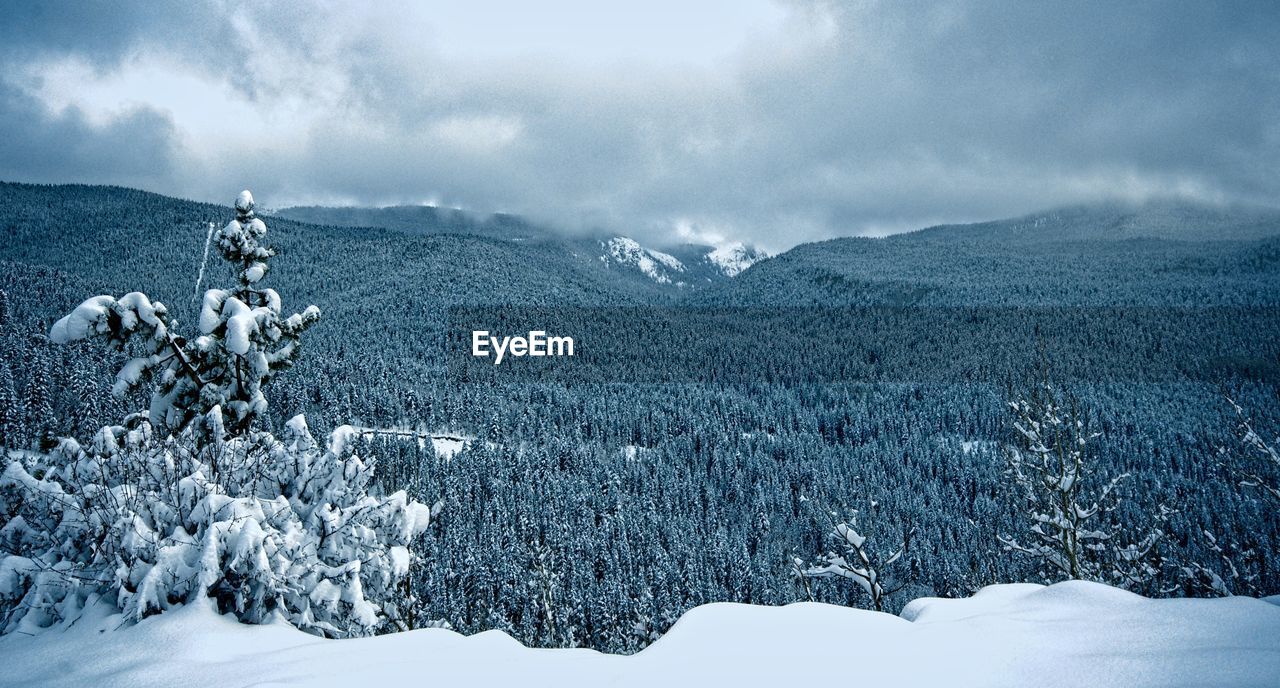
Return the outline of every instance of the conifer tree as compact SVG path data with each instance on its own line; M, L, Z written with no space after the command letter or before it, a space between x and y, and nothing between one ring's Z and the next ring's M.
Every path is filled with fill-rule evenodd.
M262 388L278 372L290 366L298 348L300 335L320 319L319 309L313 306L285 318L281 313L281 298L274 290L257 286L268 272L267 261L275 252L264 244L266 225L255 216L253 196L246 190L236 199L236 216L218 233L218 245L224 258L236 268L237 286L231 289L210 289L205 293L196 337L189 339L179 334L165 306L136 291L117 299L104 295L88 299L53 326L49 338L57 344L98 336L121 350L132 341L140 341L142 352L130 360L118 374L113 391L118 395L147 380L155 380L149 413L150 424L175 435L194 420L217 408L223 428L232 434L247 431L268 406ZM196 436L201 442L209 436L204 432Z
M401 492L370 494L374 465L355 454L358 433L348 425L336 429L325 448L314 440L302 415L288 420L279 439L254 421L268 417L263 385L296 355L299 335L320 318L315 306L285 318L277 292L259 287L272 251L263 244L267 227L254 216L252 197L246 190L236 201L237 216L218 235L223 257L237 267L237 287L206 292L197 336L184 339L163 305L140 292L90 298L54 325L49 339L59 343L99 337L134 354L117 376L116 393L149 379L153 386L149 413L129 415L122 424L103 427L87 445L65 437L48 453L10 461L0 477L0 512L13 515L0 534L0 632L29 632L74 623L84 606L100 599L118 607L127 622L210 597L218 610L255 624L282 618L309 632L332 637L363 635L404 625L405 602L399 595L413 559L410 546L429 524L432 510ZM48 398L48 381L35 366L28 396L37 403Z
M14 447L17 443L19 430L24 414L24 407L19 404L19 400L14 385L13 378L8 366L4 361L0 359L0 449Z
M102 403L100 396L100 386L84 355L73 357L70 363L70 371L69 390L73 406L69 426L74 436L87 436L92 434L94 421L101 421Z
M27 362L28 378L23 395L25 411L24 426L26 430L28 443L39 442L54 426L54 414L51 396L48 355L42 342L33 341L29 350L30 354Z

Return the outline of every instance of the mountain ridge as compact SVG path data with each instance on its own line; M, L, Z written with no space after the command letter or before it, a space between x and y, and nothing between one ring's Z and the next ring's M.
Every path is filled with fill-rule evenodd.
M427 205L397 205L381 207L346 206L291 206L274 211L269 215L308 223L356 228L378 228L419 236L450 234L474 235L514 242L566 242L571 250L585 254L595 253L604 265L637 272L658 285L679 288L705 286L734 276L754 263L768 256L761 251L741 242L730 242L717 246L689 243L644 245L628 235L602 231L579 233L564 232L535 223L517 215L502 213L486 214Z
M1015 243L1096 240L1154 239L1200 241L1234 241L1258 239L1280 235L1280 209L1249 205L1218 205L1175 199L1162 199L1135 203L1115 201L1057 207L1009 218L961 224L941 224L887 237L889 239L974 240L1003 241Z

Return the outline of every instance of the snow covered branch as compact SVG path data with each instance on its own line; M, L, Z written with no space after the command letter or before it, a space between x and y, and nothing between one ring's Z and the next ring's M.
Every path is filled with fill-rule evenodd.
M996 537L1006 550L1030 557L1041 565L1041 573L1051 580L1076 579L1103 581L1127 588L1142 587L1159 573L1160 546L1165 533L1158 526L1131 539L1118 522L1108 517L1119 505L1117 489L1130 475L1117 475L1096 488L1089 487L1098 480L1091 458L1091 445L1101 434L1088 429L1085 414L1075 402L1064 402L1060 393L1045 382L1027 398L1009 402L1014 415L1012 425L1020 442L1007 449L1008 475L1025 504L1029 535L1023 539L1001 535ZM1163 522L1172 512L1162 507L1156 521Z
M1276 448L1280 442L1266 440L1254 429L1252 421L1241 406L1231 399L1227 398L1237 416L1237 431L1242 451L1240 459L1222 463L1226 468L1236 476L1241 486L1256 489L1280 503L1280 449Z

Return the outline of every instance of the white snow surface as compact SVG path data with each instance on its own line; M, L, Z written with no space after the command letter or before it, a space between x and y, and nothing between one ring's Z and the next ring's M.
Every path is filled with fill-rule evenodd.
M448 432L442 433L431 433L409 429L366 427L360 427L342 426L350 429L358 435L377 435L400 438L415 441L420 449L425 449L430 442L436 456L447 461L452 459L455 455L471 446L475 438L468 435Z
M684 272L684 264L672 255L651 249L645 249L646 253L653 258L672 270Z
M466 448L471 442L473 438L458 436L432 436L431 441L435 455L439 458L447 460L451 460L456 454Z
M12 635L0 638L0 684L30 686L345 686L419 685L620 686L783 686L828 685L855 676L857 685L1102 687L1109 686L1276 686L1280 677L1280 606L1250 598L1152 600L1094 583L1068 582L1048 587L1027 584L990 586L969 599L921 599L910 603L901 616L813 603L774 607L720 603L692 609L657 643L633 656L604 655L590 650L532 650L494 630L468 637L444 629L426 629L365 639L324 641L282 624L250 627L216 614L206 602L182 607L117 631L118 617L84 618L69 629L30 637Z

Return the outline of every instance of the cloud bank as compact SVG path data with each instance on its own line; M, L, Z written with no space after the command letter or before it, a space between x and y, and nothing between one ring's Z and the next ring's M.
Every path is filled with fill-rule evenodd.
M568 0L538 5L490 0L447 10L405 5L218 3L17 3L0 29L0 178L19 181L116 183L222 203L247 185L268 205L430 203L527 215L567 227L604 228L650 238L738 238L775 250L830 236L895 232L936 222L989 219L1067 203L1173 195L1208 201L1280 204L1280 8L1273 3L1107 2L1044 5L1020 2L767 2L647 3L607 10Z

